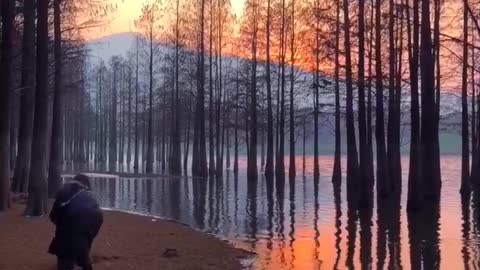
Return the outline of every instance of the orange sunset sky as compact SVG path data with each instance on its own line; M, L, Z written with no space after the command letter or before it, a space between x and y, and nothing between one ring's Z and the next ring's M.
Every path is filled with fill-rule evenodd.
M92 31L88 31L85 37L88 39L95 39L114 34L128 32L135 32L136 30L134 25L134 21L140 16L141 12L142 6L154 1L152 0L106 0L107 3L116 6L116 11L112 15L108 24L103 27L97 28ZM230 0L233 11L239 16L242 12L245 0ZM168 1L174 1L172 0L163 0L162 2L164 3Z

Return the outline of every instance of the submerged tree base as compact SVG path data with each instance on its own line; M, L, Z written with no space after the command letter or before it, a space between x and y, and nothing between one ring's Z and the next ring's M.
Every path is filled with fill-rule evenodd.
M94 268L99 270L116 269L126 270L133 269L242 269L239 260L248 256L247 252L232 247L226 243L211 236L177 223L122 213L105 211L104 223L99 236L95 243L91 254L94 264ZM10 244L0 246L0 269L10 270L19 269L32 269L47 270L55 268L56 258L46 253L47 249L54 232L54 227L46 217L36 218L26 218L21 215L25 205L14 204L11 211L0 213L0 239Z

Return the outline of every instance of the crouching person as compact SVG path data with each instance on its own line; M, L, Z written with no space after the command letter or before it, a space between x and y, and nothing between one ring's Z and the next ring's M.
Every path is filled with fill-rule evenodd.
M55 236L52 241L49 248L49 253L57 256L58 260L58 270L73 270L75 263L84 270L93 270L90 258L90 251L93 241L97 235L103 222L103 216L98 204L90 191L90 181L87 175L78 174L74 177L72 181L65 184L57 194L55 201L50 214L50 218L56 227Z

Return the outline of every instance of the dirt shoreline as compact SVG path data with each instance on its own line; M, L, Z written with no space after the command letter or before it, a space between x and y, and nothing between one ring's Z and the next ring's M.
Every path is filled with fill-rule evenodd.
M252 255L247 252L236 248L227 243L207 234L194 230L187 226L170 221L112 211L105 211L104 224L93 248L92 255L95 270L131 270L135 269L144 270L176 269L195 270L211 269L216 270L238 270L243 269L239 261ZM46 251L54 232L54 227L46 217L36 218L26 218L22 216L24 205L14 204L12 210L0 214L0 270L55 270L56 258L50 255Z

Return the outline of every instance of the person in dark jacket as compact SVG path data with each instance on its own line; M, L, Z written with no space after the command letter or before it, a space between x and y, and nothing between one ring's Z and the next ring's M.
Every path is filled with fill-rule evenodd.
M103 215L96 200L92 197L90 181L87 175L79 174L74 177L72 181L65 184L57 194L54 204L50 213L50 218L56 227L55 236L52 241L49 248L49 253L57 256L58 260L57 270L73 270L75 263L84 270L92 270L92 264L90 258L90 251L92 244L100 229L103 222Z

